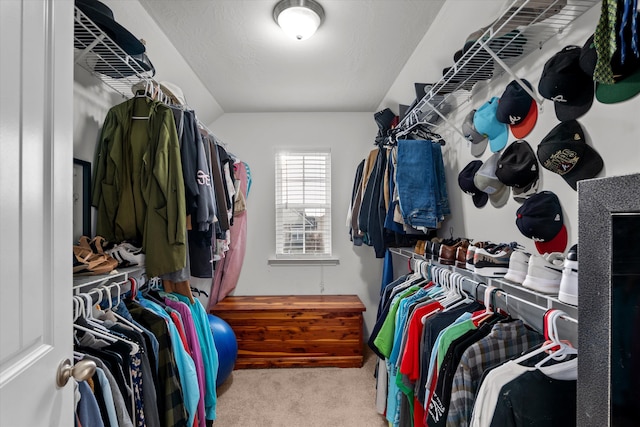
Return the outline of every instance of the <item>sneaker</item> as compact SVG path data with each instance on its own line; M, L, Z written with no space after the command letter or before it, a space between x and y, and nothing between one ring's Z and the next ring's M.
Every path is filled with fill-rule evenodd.
M467 251L465 255L465 267L467 270L474 271L474 262L473 264L475 252L477 246L473 245L470 245L467 249Z
M121 267L138 265L139 266L145 266L145 255L142 251L142 248L139 248L127 242L123 242L106 251L110 256L117 260L119 266Z
M504 277L508 270L509 266L509 260L515 244L500 244L492 247L476 248L474 256L474 273L487 277Z
M562 273L564 262L564 257L562 253L556 252L551 252L542 256L532 255L530 258L527 274L522 284L525 287L546 294L558 294L562 277Z
M489 242L477 242L468 246L467 251L465 255L465 267L467 270L474 271L474 258L475 252L477 248L483 248L493 244Z
M558 297L559 300L565 303L576 306L578 305L578 263L577 244L571 247L564 262Z
M528 271L529 260L532 255L528 253L520 250L515 250L511 255L509 263L509 267L504 279L520 284L524 281Z

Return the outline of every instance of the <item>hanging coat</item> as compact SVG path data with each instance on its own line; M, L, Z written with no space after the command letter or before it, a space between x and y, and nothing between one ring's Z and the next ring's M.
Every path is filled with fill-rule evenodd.
M112 242L131 240L141 243L146 256L146 270L149 277L158 276L185 268L186 261L186 222L185 195L179 144L173 114L169 107L159 102L143 97L137 97L115 106L107 113L96 152L93 181L92 204L98 209L96 233ZM149 119L133 119L135 106L135 117L143 115Z

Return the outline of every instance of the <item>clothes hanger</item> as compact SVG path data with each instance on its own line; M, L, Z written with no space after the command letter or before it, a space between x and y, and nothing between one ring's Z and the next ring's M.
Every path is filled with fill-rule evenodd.
M535 356L544 352L549 352L549 355L535 365L536 369L541 367L551 360L564 360L567 356L578 354L578 350L558 338L556 321L559 317L566 316L566 313L560 310L552 309L545 314L545 321L544 325L545 335L549 336L550 342L514 360L514 362L519 364Z
M102 325L96 325L90 322L98 319L85 318L89 326L93 326L93 328L75 324L73 325L74 329L83 331L93 335L97 338L99 338L111 343L120 342L125 343L131 347L130 355L139 354L140 348L138 344L126 338L114 334L108 329ZM85 294L81 294L81 301L86 302L91 305L92 301L90 293L94 291L102 295L102 289L96 288ZM85 307L84 315L90 316L91 306ZM88 295L89 299L85 299Z
M85 313L84 319L88 325L104 332L108 332L108 329L104 326L102 321L93 316L93 310L96 309L93 303L93 299L92 294L97 294L98 296L97 301L103 301L102 290L99 288L94 288L88 292L80 294L83 299L85 303Z
M98 330L87 328L78 324L74 323L73 325L73 329L83 331L92 335L97 338L99 338L111 343L114 343L118 341L115 336L105 333L99 332Z
M152 92L153 88L153 82L149 79L145 79L145 85L144 92L140 91L141 90L137 91L134 97L135 99L144 98L154 100L154 93ZM131 116L131 120L149 120L149 116Z
M143 333L143 330L136 325L113 310L112 298L110 297L111 293L111 288L114 287L117 289L117 297L116 302L117 300L116 307L121 301L121 286L130 283L127 279L126 281L114 283L108 285L109 299L110 305L108 309L115 317L118 321L133 329L139 333Z
M539 369L544 366L548 362L552 360L559 361L563 361L569 356L578 354L579 351L565 341L560 340L557 328L557 319L566 314L560 310L554 310L549 316L550 318L548 322L550 327L548 331L548 334L551 341L558 344L560 346L552 348L550 354L545 358L536 364L535 367Z
M485 311L481 310L473 314L471 320L477 325L495 314L495 307L492 307L491 300L491 296L493 291L499 289L493 285L489 285L485 287L484 295L484 299Z
M462 283L466 278L461 274L456 272L452 274L456 275L455 276L454 284L459 300L450 306L445 309L450 310L461 306L465 304L468 304L474 301L462 288Z

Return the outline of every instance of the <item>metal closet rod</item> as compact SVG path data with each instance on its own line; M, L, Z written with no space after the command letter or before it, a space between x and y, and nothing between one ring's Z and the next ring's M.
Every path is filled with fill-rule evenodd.
M447 271L451 274L462 276L462 288L468 295L485 304L484 297L487 287L491 286L497 289L492 296L495 300L495 307L503 310L515 318L519 318L540 333L544 333L544 315L548 310L555 309L561 310L566 313L560 318L567 322L572 342L576 342L578 321L577 316L577 308L562 303L558 304L552 297L531 291L523 291L521 287L493 278L479 278L472 272L450 266L437 264L432 260L427 260L410 251L398 248L390 248L391 252L409 259L410 265L413 271L425 271L419 267L425 263L432 268L436 268ZM520 296L514 295L507 287L517 288L522 291ZM540 300L547 305L541 304Z

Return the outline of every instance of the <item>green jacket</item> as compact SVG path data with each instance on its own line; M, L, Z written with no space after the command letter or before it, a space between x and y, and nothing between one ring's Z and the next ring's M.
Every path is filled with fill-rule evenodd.
M141 242L146 256L146 271L149 278L183 269L186 264L186 211L179 143L172 111L165 104L142 97L131 99L110 109L105 119L95 155L92 194L92 205L97 208L96 234L105 237L108 241L119 242L126 240ZM135 111L135 117L145 116L149 119L132 119Z

